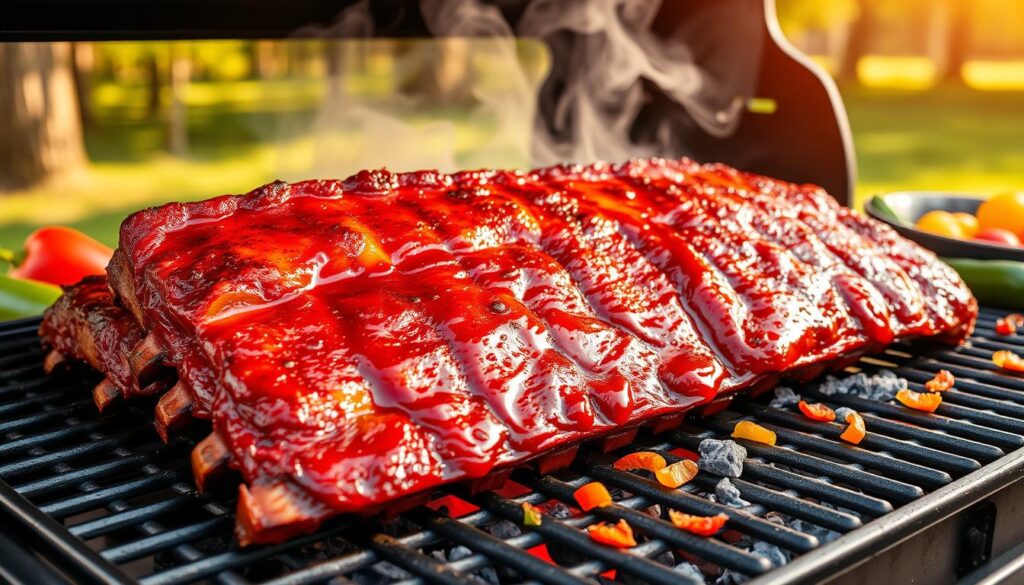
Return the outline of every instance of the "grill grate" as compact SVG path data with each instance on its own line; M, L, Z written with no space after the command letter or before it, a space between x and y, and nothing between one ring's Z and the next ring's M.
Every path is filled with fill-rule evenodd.
M584 449L569 469L547 475L520 468L502 490L470 494L458 486L438 493L434 501L390 520L337 519L318 532L280 545L237 550L230 544L235 491L227 489L204 496L194 494L187 451L204 434L200 428L162 445L151 427L152 403L130 401L100 416L87 391L96 380L83 370L47 377L40 372L43 355L35 335L36 320L0 324L0 511L26 530L32 546L76 580L171 585L196 582L277 584L402 582L406 584L482 582L583 583L612 579L623 582L680 583L687 579L672 567L686 561L750 576L823 575L822 564L847 550L865 554L863 525L874 520L897 524L901 513L956 486L956 479L990 477L1002 463L1001 478L1016 470L1007 454L1024 446L1024 378L998 373L988 358L995 349L1024 352L1024 336L989 336L998 312L984 309L971 344L957 349L926 349L904 343L857 366L868 373L884 367L897 370L915 390L942 368L957 376L957 389L945 392L943 404L934 415L849 396L821 396L811 384L799 391L834 407L849 406L863 413L870 433L857 448L839 441L840 427L763 405L763 399L736 401L723 411L657 435L645 433L612 455ZM732 480L749 506L739 510L708 499L720 477L704 472L680 490L668 491L647 476L613 469L610 462L629 449L658 450L671 462L694 452L702 438L725 437L740 418L750 418L778 433L778 447L742 441L750 454L741 479ZM662 517L668 508L699 515L727 514L729 531L716 538L700 538L676 529ZM639 546L624 552L593 543L582 530L593 522L627 520L639 536ZM551 501L573 505L572 490L591 480L602 481L615 492L615 504L587 514L568 515ZM751 541L769 542L801 559L775 572L768 559L747 550ZM548 513L539 528L521 528L521 503L547 504ZM796 521L784 525L765 518L771 511ZM850 536L830 545L821 546L843 533ZM445 512L464 511L456 520ZM876 535L875 552L885 543Z

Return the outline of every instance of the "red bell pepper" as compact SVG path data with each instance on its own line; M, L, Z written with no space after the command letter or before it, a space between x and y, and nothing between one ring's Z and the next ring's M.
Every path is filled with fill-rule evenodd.
M29 235L25 242L24 256L19 261L16 254L9 251L0 251L0 257L14 264L14 268L10 270L9 275L16 278L34 280L59 285L71 285L90 275L104 275L113 252L110 248L77 230L60 226L47 226L39 229Z
M664 457L658 453L647 451L641 451L628 454L617 460L614 464L615 469L622 470L627 470L640 469L655 472L666 467L667 463Z
M573 496L583 511L589 511L597 507L601 507L609 505L613 502L612 498L606 487L601 482L591 482L576 490Z
M699 472L698 464L688 459L682 459L655 472L656 478L661 485L673 489L678 488L692 480Z
M674 510L669 510L669 516L672 524L678 528L700 536L710 536L716 534L724 526L729 517L724 514L719 514L715 516L708 517L685 514Z
M614 524L607 524L603 522L590 526L587 531L591 539L600 543L617 548L628 548L638 546L631 527L624 519L620 519L618 523Z
M942 402L942 398L940 394L936 393L920 393L907 389L903 389L897 393L896 398L899 402L908 407L916 410L928 412L934 412Z
M855 445L859 444L866 437L866 427L865 422L861 415L855 412L852 412L847 415L846 420L848 426L840 436L841 439Z
M830 422L835 420L835 412L825 404L819 403L810 404L800 399L798 405L799 409L806 417L817 421Z

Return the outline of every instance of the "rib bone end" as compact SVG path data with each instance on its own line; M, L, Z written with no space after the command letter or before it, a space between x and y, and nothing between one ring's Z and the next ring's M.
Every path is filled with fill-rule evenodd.
M191 463L197 487L200 493L205 492L209 483L224 474L231 459L230 453L227 446L218 432L214 431L194 447L191 456Z
M192 398L183 382L179 381L174 387L160 398L155 409L155 428L162 439L166 444L170 435L181 429L188 422L193 403Z
M94 401L100 413L111 403L121 396L120 390L117 387L109 378L105 377L93 390L93 395Z
M316 502L294 485L284 482L279 483L255 484L250 488L240 483L235 534L240 546L280 542L296 534L312 531L320 522L327 512L323 505Z
M51 350L46 356L43 363L43 369L46 374L52 373L57 367L65 362L65 358L63 354L56 350Z
M159 378L163 367L163 363L166 353L152 334L149 334L133 348L130 357L130 366L132 374L138 379L140 386L145 386Z

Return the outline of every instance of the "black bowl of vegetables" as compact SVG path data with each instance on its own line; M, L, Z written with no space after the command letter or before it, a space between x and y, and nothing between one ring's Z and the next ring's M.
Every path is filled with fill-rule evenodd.
M873 217L890 225L903 236L910 239L944 257L966 258L982 260L1005 260L1024 261L1024 249L1015 233L1004 228L979 226L977 216L980 208L987 199L977 196L928 191L892 193L870 199L865 206L865 211Z
M1024 236L1024 195L1012 193L999 195L989 199L970 195L924 191L920 192L898 192L872 198L865 206L866 213L890 225L903 236L933 251L960 274L981 303L990 306L1017 309L1024 308L1024 246L1020 246L1020 236Z

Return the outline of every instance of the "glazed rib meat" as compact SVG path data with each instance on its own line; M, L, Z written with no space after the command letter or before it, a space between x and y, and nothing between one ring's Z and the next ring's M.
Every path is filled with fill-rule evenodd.
M139 370L132 371L133 354L145 334L131 314L115 304L105 278L101 276L90 276L73 286L64 288L64 294L47 310L40 328L40 335L46 339L51 350L44 361L44 368L48 373L68 359L87 363L105 376L92 393L97 406L101 411L115 398L154 395L166 391L169 386L167 378L143 374L140 379ZM134 361L141 363L138 355Z
M126 219L108 275L118 301L147 332L130 357L135 374L155 360L177 369L177 383L157 407L161 433L188 414L213 420L213 432L192 454L199 485L229 465L242 473L237 533L242 544L275 541L315 527L332 514L370 510L450 481L478 478L565 445L699 405L719 394L773 382L781 377L806 378L902 339L927 336L955 344L970 333L977 303L953 271L890 229L839 205L819 188L793 185L711 164L654 159L611 165L557 167L531 172L408 173L362 172L347 180L272 184L251 193L144 210ZM52 333L42 333L66 354Z

